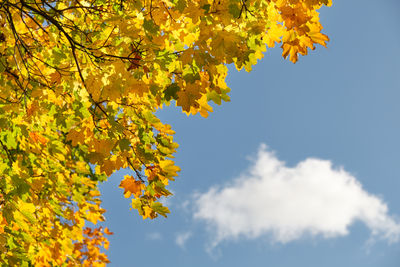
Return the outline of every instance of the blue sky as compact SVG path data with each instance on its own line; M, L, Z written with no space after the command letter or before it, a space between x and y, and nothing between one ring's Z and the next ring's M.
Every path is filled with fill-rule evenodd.
M250 73L237 71L230 67L227 81L232 90L231 101L215 108L209 118L188 117L172 106L158 112L159 117L176 131L175 139L180 145L175 160L183 170L171 187L175 195L167 200L171 213L167 219L142 220L135 211L129 210L129 200L124 198L118 185L125 172L115 173L101 188L103 195L103 207L107 209L105 225L114 232L108 254L112 263L108 266L239 266L358 267L400 267L400 122L400 29L400 2L396 0L373 1L369 0L334 0L333 7L321 9L321 21L331 40L327 49L319 47L295 64L281 58L280 48L270 49Z

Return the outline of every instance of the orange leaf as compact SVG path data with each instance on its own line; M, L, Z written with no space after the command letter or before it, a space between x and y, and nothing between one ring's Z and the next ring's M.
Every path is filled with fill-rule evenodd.
M29 132L29 135L33 142L37 143L39 142L43 145L45 145L47 142L48 141L47 138L43 137L43 136L36 132Z
M127 198L131 196L132 193L135 197L139 197L141 195L142 191L145 187L145 185L140 181L136 181L132 176L126 175L119 185L119 187L124 189L124 196Z

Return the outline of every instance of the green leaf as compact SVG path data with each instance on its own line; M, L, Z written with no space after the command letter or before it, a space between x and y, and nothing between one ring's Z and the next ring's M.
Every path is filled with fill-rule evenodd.
M121 139L118 144L119 146L122 151L130 150L130 141L127 139Z
M10 250L11 248L11 250L18 247L14 242L14 239L11 237L7 239L7 244Z
M238 18L240 14L241 11L236 3L231 3L229 6L229 13L233 15L232 16L235 18Z
M5 65L6 66L5 60L2 56L0 59L0 72L4 72L6 69Z
M24 215L25 218L28 219L29 222L31 223L35 223L35 219L31 213L27 211L23 210L20 211L22 215Z
M157 202L153 202L151 206L152 209L159 214L165 217L167 217L166 213L170 213L169 209L161 204L162 203Z
M158 33L159 27L152 21L154 20L147 20L145 19L143 23L143 26L145 30L153 35L157 34L157 31Z
M200 80L200 75L198 72L194 74L192 73L184 75L183 77L186 82L193 83L197 80Z
M202 8L203 9L204 9L206 13L209 13L211 6L210 4L205 4L207 5L203 5Z
M17 148L17 144L16 139L13 133L9 131L6 134L5 138L5 142L6 146L10 149L15 149Z
M172 83L171 85L167 86L167 87L164 91L165 96L165 100L170 101L172 99L178 100L177 92L181 89L180 88L177 84L178 83Z
M185 10L186 5L186 1L184 0L178 0L176 6L175 4L176 9L180 12L183 12L184 8Z
M152 84L151 86L150 84L150 91L154 96L157 95L157 91L158 92L160 88L156 85Z
M219 94L215 91L211 91L207 93L207 99L208 101L212 100L215 104L221 105L221 95Z

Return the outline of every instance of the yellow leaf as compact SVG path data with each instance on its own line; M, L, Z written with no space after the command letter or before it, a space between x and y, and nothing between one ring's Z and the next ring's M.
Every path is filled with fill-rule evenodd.
M144 206L143 209L144 213L143 216L143 220L147 218L149 218L153 219L155 216L153 210L148 206Z

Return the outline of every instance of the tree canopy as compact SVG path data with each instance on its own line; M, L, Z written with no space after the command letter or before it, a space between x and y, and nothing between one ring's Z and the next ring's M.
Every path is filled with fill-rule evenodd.
M166 187L180 169L174 164L173 154L178 146L173 140L174 131L156 117L155 112L165 105L175 104L185 113L207 117L212 110L210 101L220 105L222 101L229 101L229 89L225 82L228 64L233 63L238 70L250 71L267 49L280 42L283 57L295 62L318 44L325 46L329 38L322 33L317 10L323 5L332 5L330 0L118 0L65 0L1 0L0 5L0 258L3 264L11 266L101 266L109 261L102 248L108 248L107 236L112 232L95 224L104 220L98 185L120 168L130 168L131 174L124 177L120 184L124 194L143 218L154 218L160 215L165 216L170 211L158 201L171 194Z

